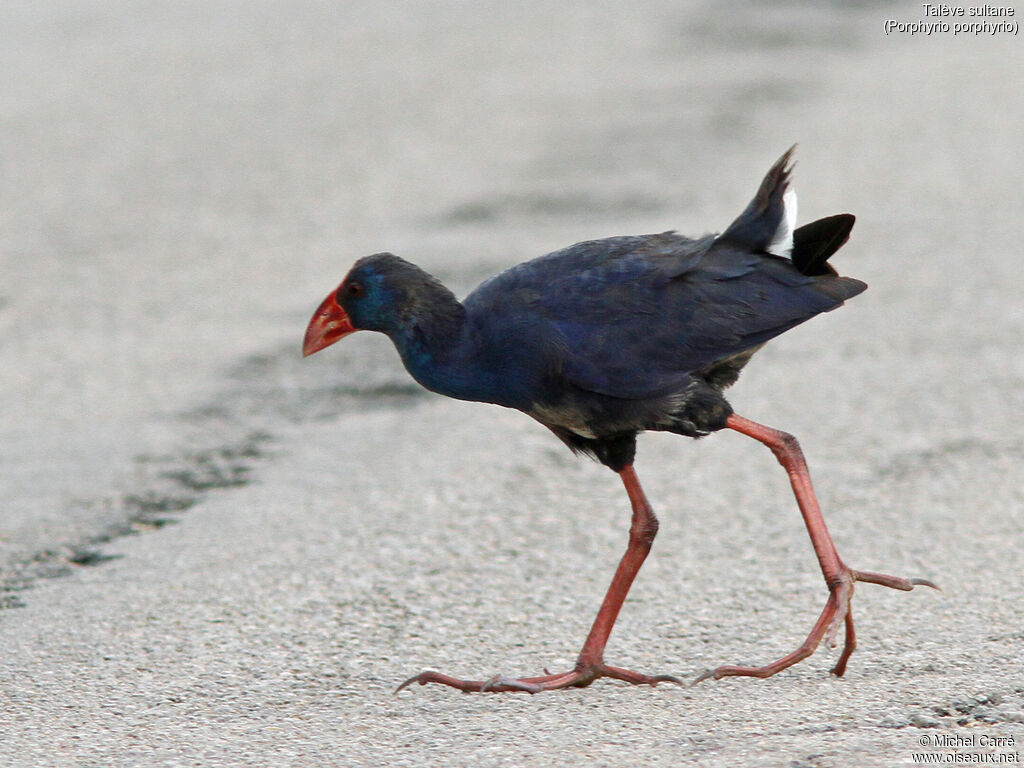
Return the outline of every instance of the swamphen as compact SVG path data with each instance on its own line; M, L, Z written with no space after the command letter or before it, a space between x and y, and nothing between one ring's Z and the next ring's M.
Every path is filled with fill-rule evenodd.
M829 591L824 609L805 641L793 652L763 667L721 666L698 677L771 676L812 654L824 636L832 641L845 624L844 647L831 673L841 677L856 643L850 604L855 582L868 582L906 591L932 582L854 570L841 561L821 515L801 449L793 436L736 415L722 393L766 341L864 291L864 282L837 274L827 260L847 241L855 216L840 213L795 229L796 195L789 185L791 148L771 167L751 203L723 233L691 239L672 232L586 241L513 267L481 284L462 303L436 279L395 255L383 253L362 258L312 315L302 349L307 357L357 330L377 330L390 336L410 374L428 390L459 399L488 402L521 410L547 427L573 451L593 457L620 475L633 508L628 545L572 671L515 679L500 676L473 682L426 670L400 685L438 683L467 691L538 691L585 686L604 676L635 684L680 683L673 676L644 674L604 664L603 651L622 604L655 538L659 524L633 470L636 436L644 430L666 431L696 438L727 427L768 445L788 474Z

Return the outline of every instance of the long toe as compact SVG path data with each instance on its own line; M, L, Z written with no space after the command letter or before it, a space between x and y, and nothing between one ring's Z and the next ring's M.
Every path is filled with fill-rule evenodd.
M677 677L670 675L648 675L630 670L620 668L606 665L601 665L599 668L602 676L624 681L636 685L648 685L653 687L662 682L672 683L685 688L685 683Z
M941 591L939 587L932 581L920 578L904 578L881 573L864 571L850 571L857 582L871 583L903 591L911 591L916 586L926 586Z
M540 692L542 689L537 687L537 685L523 680L508 678L500 675L496 675L484 684L480 689L481 692L494 692L515 691L524 692L532 694Z
M664 682L685 685L680 679L670 675L648 675L621 668L599 664L587 666L562 673L523 678L513 678L497 675L485 681L464 680L432 671L425 671L406 680L397 687L395 694L415 683L422 685L433 683L444 685L466 692L478 692L495 693L518 692L533 694L544 691L559 690L571 687L585 687L601 677L608 677L632 684L654 686Z

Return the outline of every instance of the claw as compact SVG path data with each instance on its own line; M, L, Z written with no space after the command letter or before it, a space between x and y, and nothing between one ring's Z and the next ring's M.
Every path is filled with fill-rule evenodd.
M661 682L665 682L672 683L681 687L687 687L686 683L680 679L674 676L665 674L667 675L658 675L653 677L654 684Z
M691 687L696 685L703 681L713 677L715 677L718 668L714 668L707 670L695 678L689 685Z
M421 686L422 685L426 684L420 680L421 674L417 674L407 679L400 684L396 688L393 692L393 695L397 695L399 693L404 689L408 687L415 682L419 682Z

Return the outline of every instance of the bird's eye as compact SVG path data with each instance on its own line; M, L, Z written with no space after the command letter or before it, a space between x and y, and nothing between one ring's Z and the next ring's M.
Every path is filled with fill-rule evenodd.
M364 287L359 283L350 283L342 287L337 298L339 301L345 298L358 298L364 295Z

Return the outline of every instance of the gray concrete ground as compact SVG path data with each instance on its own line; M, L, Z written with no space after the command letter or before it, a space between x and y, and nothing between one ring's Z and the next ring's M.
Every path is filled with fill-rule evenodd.
M922 19L919 3L883 4L541 3L95 2L0 4L0 366L2 511L0 523L0 764L15 766L290 765L885 766L970 760L1024 752L1023 593L1024 305L1020 297L1024 98L1017 36L884 33L885 18ZM723 227L743 207L769 163L796 140L802 221L849 209L859 223L836 265L872 286L848 306L791 332L758 355L732 394L737 411L800 436L840 550L852 566L936 579L945 591L897 593L862 585L854 601L861 641L845 680L829 679L829 649L770 681L734 680L648 690L601 681L588 689L537 696L466 696L434 686L391 694L394 684L425 666L461 675L527 674L571 664L624 544L629 509L614 474L573 457L530 419L496 408L442 400L414 388L385 339L361 335L304 362L297 348L309 312L359 255L388 248L424 265L462 292L499 268L584 238L676 228L694 234ZM637 468L664 524L607 649L610 662L689 677L719 663L764 663L798 644L826 595L783 474L764 448L733 434L695 442L664 436L642 437Z

